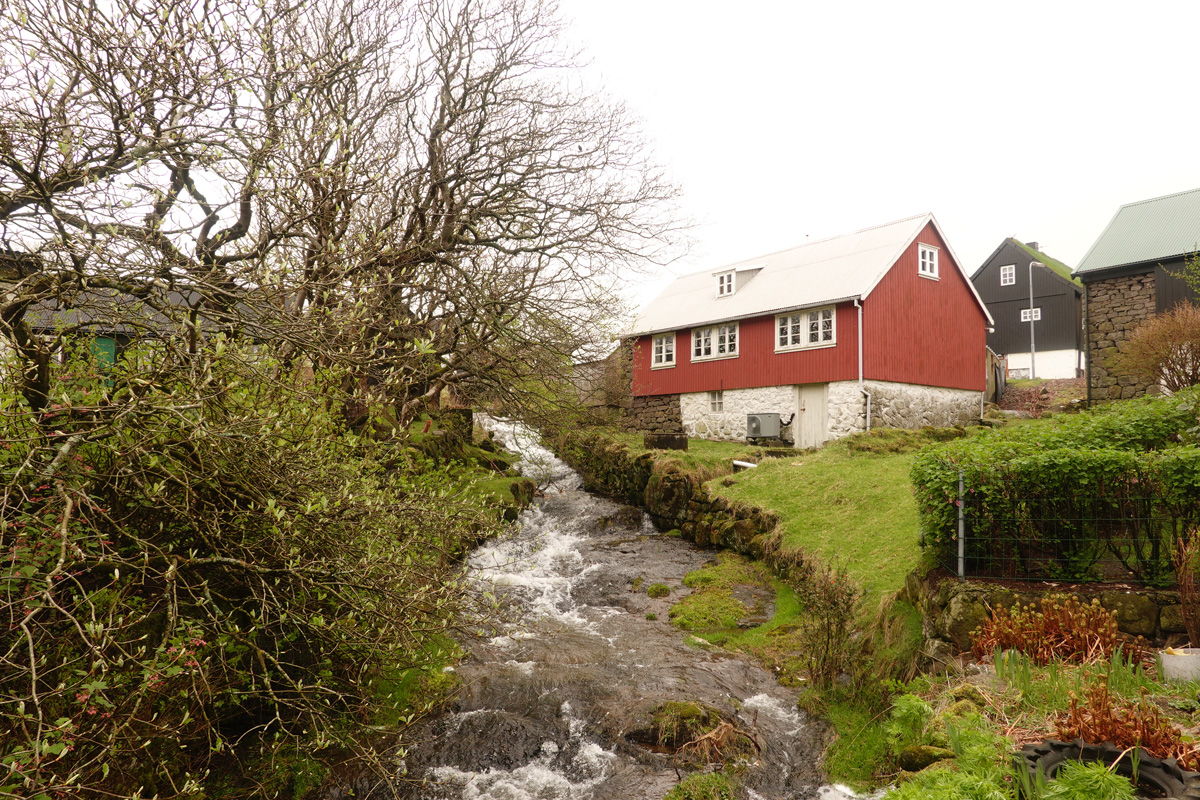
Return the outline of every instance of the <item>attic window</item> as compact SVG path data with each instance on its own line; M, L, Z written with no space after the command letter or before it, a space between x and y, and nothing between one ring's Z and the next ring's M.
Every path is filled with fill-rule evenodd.
M938 268L938 248L920 243L919 248L919 275L929 278L937 279L939 275Z
M1015 265L1006 265L1000 267L1000 285L1002 286L1015 285Z
M735 273L732 271L728 272L717 274L717 298L734 295L735 290Z

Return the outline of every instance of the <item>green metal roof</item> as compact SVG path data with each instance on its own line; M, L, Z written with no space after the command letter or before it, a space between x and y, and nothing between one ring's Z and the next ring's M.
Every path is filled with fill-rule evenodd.
M1036 261L1043 263L1051 270L1065 279L1079 286L1083 286L1081 282L1073 276L1071 268L1062 262L1015 239L1009 239Z
M1200 251L1200 189L1188 191L1129 204L1122 206L1082 260L1075 271L1075 275L1131 264L1167 259Z

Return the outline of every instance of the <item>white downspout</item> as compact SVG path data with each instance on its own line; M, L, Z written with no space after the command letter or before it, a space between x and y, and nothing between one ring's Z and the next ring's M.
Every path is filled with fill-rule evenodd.
M871 416L872 396L865 388L863 361L863 308L860 303L860 298L854 298L854 304L858 313L858 379L860 392L865 398L866 405L865 430L869 432L871 428Z

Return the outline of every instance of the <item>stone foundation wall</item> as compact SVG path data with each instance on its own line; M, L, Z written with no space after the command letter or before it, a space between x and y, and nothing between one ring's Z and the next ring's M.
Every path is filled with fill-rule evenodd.
M1116 361L1121 345L1136 326L1155 314L1155 275L1153 271L1142 274L1096 281L1086 284L1087 300L1087 343L1088 378L1092 401L1127 399L1147 393L1148 385L1121 370Z
M680 410L680 395L675 394L668 395L636 396L631 398L628 412L623 422L625 429L661 433L684 433Z
M712 411L708 392L687 393L680 395L680 407L684 430L691 437L710 439L746 441L747 415L759 413L779 413L783 423L796 411L796 391L794 385L723 390L723 410L719 412ZM789 441L794 441L792 426L781 427L781 437Z
M877 381L865 381L865 388L871 395L871 427L916 428L928 426L947 427L966 424L979 419L981 393L976 391ZM830 383L828 399L828 435L833 439L864 430L866 423L866 401L861 392L857 380Z

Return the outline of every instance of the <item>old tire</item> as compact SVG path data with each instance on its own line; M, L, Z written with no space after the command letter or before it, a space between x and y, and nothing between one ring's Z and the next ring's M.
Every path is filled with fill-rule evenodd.
M1111 765L1122 755L1122 749L1108 743L1092 744L1077 739L1071 742L1047 740L1039 744L1026 745L1019 755L1032 778L1039 772L1047 779L1053 779L1061 765L1071 761L1093 761ZM1139 761L1138 774L1135 790L1139 797L1193 800L1200 800L1200 774L1181 769L1174 758L1159 759L1142 754ZM1132 781L1133 764L1127 753L1117 765L1116 771Z

